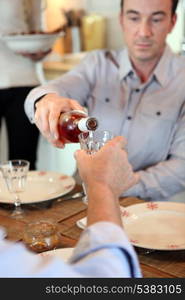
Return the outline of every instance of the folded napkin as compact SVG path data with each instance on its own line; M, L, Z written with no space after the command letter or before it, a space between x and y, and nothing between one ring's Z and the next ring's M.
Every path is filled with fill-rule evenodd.
M85 229L87 222L87 218L85 217L81 219L76 222L76 225L81 229ZM125 208L121 206L120 207L121 213L123 216L123 212L125 211Z
M85 217L81 219L76 222L76 225L81 229L85 229L87 222L87 218Z

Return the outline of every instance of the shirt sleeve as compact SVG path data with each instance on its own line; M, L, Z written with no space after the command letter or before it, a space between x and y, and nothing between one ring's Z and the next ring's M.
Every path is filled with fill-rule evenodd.
M139 171L140 177L141 179L139 183L133 187L123 194L124 197L133 196L148 200L164 200L169 198L173 195L185 190L185 104L184 104L178 121L169 153L168 159L157 164L144 170Z
M17 244L2 240L3 236L0 230L0 277L57 277L66 278L70 277L74 278L83 277L141 277L141 274L137 257L122 229L114 224L105 222L101 222L93 225L86 229L83 233L71 259L68 265L58 258L54 258L47 256L43 257L30 252L20 243Z
M98 64L98 51L92 51L92 53L88 54L79 65L77 65L74 69L67 73L54 80L52 80L48 83L32 90L28 95L25 101L24 107L27 115L31 123L34 123L34 105L37 99L38 99L45 95L50 93L54 93L60 96L76 100L83 106L95 82L96 75L96 67Z
M70 261L74 266L76 271L84 274L85 277L91 274L96 277L141 277L141 273L137 257L135 252L126 235L122 229L118 226L112 223L106 222L98 222L91 226L86 229L83 233L79 242L76 247L73 255Z

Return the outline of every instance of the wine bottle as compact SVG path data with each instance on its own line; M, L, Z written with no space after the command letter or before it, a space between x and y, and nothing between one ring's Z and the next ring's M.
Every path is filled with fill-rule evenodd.
M98 121L97 119L93 117L89 117L84 111L77 110L73 110L68 112L60 114L60 116L58 126L59 135L59 139L63 140L64 139L65 139L73 143L78 143L79 141L78 137L81 132L88 132L96 130L98 126Z

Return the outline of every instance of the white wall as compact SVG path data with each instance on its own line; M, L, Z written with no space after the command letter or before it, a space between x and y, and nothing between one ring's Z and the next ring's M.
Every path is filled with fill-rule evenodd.
M185 29L184 20L185 22L185 13L184 4L184 0L181 0L179 3L177 10L177 22L174 29L173 29L172 33L168 35L167 41L170 46L173 50L174 51L178 53L179 52L181 52L182 43L184 35Z
M80 149L79 144L70 144L66 145L64 149L58 149L53 146L45 139L41 136L40 136L39 140L39 144L37 154L37 168L38 170L49 171L53 171L60 172L66 174L70 176L74 174L76 170L76 162L74 158L74 154L75 150Z

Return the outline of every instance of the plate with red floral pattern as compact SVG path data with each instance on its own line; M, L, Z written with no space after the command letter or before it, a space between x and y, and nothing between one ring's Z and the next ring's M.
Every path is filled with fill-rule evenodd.
M35 203L50 200L56 199L68 193L73 189L75 185L75 181L73 177L57 172L47 171L29 171L28 174L26 183L25 187L25 191L20 193L21 202L24 204ZM13 195L8 192L7 187L0 172L0 203L4 203L13 204Z
M124 211L122 211L122 217L124 228L131 242L135 246L149 249L160 250L185 250L185 203L169 202L161 202L148 202L140 204L133 205L126 207Z
M167 202L145 202L145 203L133 205L126 207L120 207L124 229L132 245L137 247L149 249L160 250L185 250L185 203ZM83 230L86 226L86 217L77 221L77 226Z

